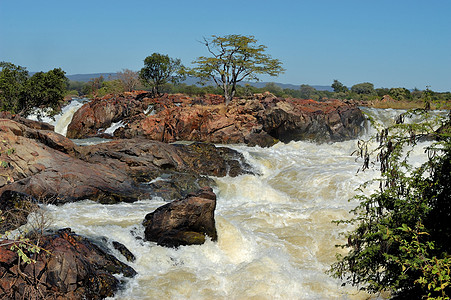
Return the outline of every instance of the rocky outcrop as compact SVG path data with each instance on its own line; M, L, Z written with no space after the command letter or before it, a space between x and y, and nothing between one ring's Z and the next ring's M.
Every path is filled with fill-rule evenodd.
M27 119L15 114L11 114L10 112L4 111L0 111L0 119L8 119L13 120L30 128L35 129L45 130L49 130L53 131L54 130L54 126L44 122L35 121L33 120Z
M147 214L143 223L145 230L145 240L155 242L160 245L170 247L177 247L182 245L203 244L207 235L214 241L217 240L217 234L215 226L214 213L216 205L216 197L211 188L204 188L197 192L189 195L183 199L174 201L158 208L154 212Z
M4 240L0 242L0 272L2 276L0 283L0 299L102 299L113 296L120 286L120 281L112 274L122 274L126 277L133 277L136 273L133 269L118 260L85 238L77 235L69 229L63 229L54 234L41 237L39 245L43 250L35 254L25 251L30 258L35 259L35 263L27 264L19 261L18 253L10 250L14 241Z
M0 195L5 191L15 191L30 195L38 200L47 200L58 204L80 200L89 199L103 203L114 203L122 201L132 201L153 196L159 196L168 200L177 199L204 186L212 186L215 182L206 176L235 176L250 172L250 166L245 163L242 155L231 149L206 144L172 145L144 139L116 140L102 144L90 146L77 146L70 140L54 132L29 128L24 125L8 119L0 119L0 160L4 162L0 179Z
M2 168L2 176L0 176L0 194L7 190L16 191L30 195L39 200L44 199L58 203L72 202L77 200L90 199L106 203L112 203L120 201L134 201L140 197L140 191L126 173L117 170L113 170L107 166L89 163L75 158L60 149L73 154L75 145L69 140L64 137L53 132L32 129L11 120L0 119L0 148L5 149L11 149L10 153L2 153L1 160L5 162Z
M206 176L216 176L220 177L228 175L234 177L242 174L251 173L251 168L245 161L243 156L235 150L223 147L217 147L211 144L197 143L186 145L177 144L173 145L140 138L142 139L117 140L96 145L79 147L77 157L91 163L106 165L115 170L125 171L136 183L144 183L150 194L172 200L184 197L189 193L195 191L204 186L214 186L214 181Z
M73 139L97 136L103 133L106 129L110 127L113 122L118 122L127 117L139 114L143 112L143 102L134 99L136 95L129 94L121 95L109 95L102 98L97 98L83 105L74 115L71 122L68 127L66 136Z
M312 100L307 100L293 99L289 101L281 101L273 100L265 103L267 107L263 114L261 121L263 125L263 129L272 136L284 142L288 142L294 140L310 140L318 142L341 141L357 137L361 130L365 119L361 111L355 106L347 104L339 100L331 100L323 102L319 102Z
M196 105L194 100L191 105L170 106L151 115L140 114L128 120L126 126L115 131L116 138L128 138L143 136L149 139L167 142L172 142L182 140L207 142L211 143L228 144L244 143L250 145L270 146L279 140L286 142L294 140L309 140L320 142L340 141L357 137L361 130L364 116L357 106L338 100L332 100L321 102L310 100L276 98L271 95L265 98L257 99L236 99L227 106L223 104L215 105Z

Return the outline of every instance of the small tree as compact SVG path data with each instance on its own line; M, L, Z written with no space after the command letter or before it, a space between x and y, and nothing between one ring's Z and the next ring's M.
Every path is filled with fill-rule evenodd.
M360 83L352 86L351 88L351 92L358 94L362 94L369 95L374 93L375 92L373 83L366 82L364 83Z
M117 72L118 79L120 80L123 86L125 91L129 91L129 92L135 89L139 84L140 83L139 78L138 72L130 70L131 69L124 69L120 72Z
M34 107L42 107L51 108L53 115L58 110L60 102L64 97L68 84L68 80L63 70L59 68L56 68L47 72L38 72L28 79L26 87L26 95L21 106L21 114L28 115Z
M181 63L180 59L175 59L171 58L167 55L157 53L153 53L152 55L145 58L144 63L144 67L140 70L139 75L144 84L150 85L152 87L152 91L154 95L158 95L161 87L168 82L177 83L185 78L184 71L184 67Z
M342 84L342 83L337 80L334 80L333 84L330 86L333 88L334 92L338 93L343 92L348 92L348 88Z
M63 70L56 68L47 72L37 72L31 77L28 76L28 72L25 67L17 66L8 62L1 62L0 65L2 69L0 72L0 109L26 116L30 113L33 108L38 107L50 107L54 113L59 106L59 101L63 99L67 88L68 81Z
M306 99L311 99L315 93L318 91L313 87L309 85L303 84L300 87L300 97Z
M17 66L8 62L0 62L0 110L3 111L8 111L12 113L18 113L20 110L20 104L21 100L24 96L25 88L26 83L28 79L28 72L25 67Z
M235 95L237 83L245 79L259 81L257 75L262 74L267 74L271 76L276 76L284 71L279 60L273 59L265 53L266 46L262 45L256 45L257 41L253 36L233 35L228 35L221 37L213 35L211 39L204 38L204 43L212 57L200 56L193 63L198 65L188 72L195 77L199 77L202 83L208 80L213 80L223 91L227 105Z

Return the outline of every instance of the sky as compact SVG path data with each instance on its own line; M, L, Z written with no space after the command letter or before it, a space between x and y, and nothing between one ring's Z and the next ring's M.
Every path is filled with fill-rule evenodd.
M57 0L0 0L0 61L7 61L27 68L29 72L44 71L59 67L63 69L67 75L112 72L130 69L137 71L143 67L143 59L155 52L168 55L173 58L179 58L185 66L191 66L196 57L209 55L201 41L213 35L221 36L231 34L252 35L262 44L267 46L266 53L281 61L286 71L277 77L261 76L262 81L294 84L325 85L330 86L335 79L349 87L357 83L370 82L377 87L400 87L424 89L428 86L435 91L451 91L451 0L380 0L376 1L364 0L280 0L276 1L256 0L230 0L226 1L208 0L121 0L93 0L87 1Z

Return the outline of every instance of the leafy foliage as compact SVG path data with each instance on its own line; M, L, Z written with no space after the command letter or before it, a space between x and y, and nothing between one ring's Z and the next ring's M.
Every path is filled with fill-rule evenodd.
M361 83L353 85L351 88L351 92L358 94L372 94L375 92L373 83L366 82L365 83Z
M345 255L337 255L338 260L329 271L332 276L342 279L345 284L351 284L372 292L391 291L395 296L403 298L424 296L433 299L448 299L450 279L449 274L450 263L451 227L449 220L451 216L451 149L450 114L446 117L431 118L429 110L416 110L401 116L396 120L396 125L382 130L371 141L378 140L378 146L373 151L369 151L369 141L359 143L360 148L358 152L362 156L364 163L363 169L368 168L371 154L376 154L381 167L381 178L377 179L380 189L368 196L362 193L356 197L361 203L351 212L355 215L354 219L337 221L337 223L352 224L356 229L346 233L347 243L339 246L350 251ZM431 138L438 140L426 149L428 160L417 168L409 163L410 152L420 139ZM421 118L408 124L403 123L405 117L415 116Z
M170 81L174 83L178 82L184 78L184 67L181 63L180 59L175 59L171 58L167 55L157 53L153 53L153 54L145 58L144 63L144 67L139 71L139 76L143 82L151 86L153 91L155 95L158 95L162 86Z
M38 72L29 78L28 72L24 67L18 66L8 62L0 62L1 71L0 72L0 109L6 111L13 113L18 113L22 115L27 116L34 107L44 107L49 108L54 114L59 106L59 102L64 98L68 81L64 72L60 68L56 68L47 72Z
M331 86L333 88L334 92L338 93L343 92L348 92L348 88L345 86L340 82L338 80L334 80L334 81Z
M26 84L28 79L28 72L25 67L17 66L8 62L0 62L0 66L2 69L0 72L0 110L5 111L9 111L13 113L19 112L21 109L21 102L25 95L26 88Z
M238 83L245 79L259 81L258 75L263 74L267 74L271 76L276 76L284 71L279 60L273 58L265 53L266 46L262 45L257 45L257 40L252 36L235 35L227 35L222 37L214 35L209 39L204 38L204 43L212 57L200 56L193 63L197 65L189 71L190 75L200 78L201 82L208 80L214 81L216 85L222 89L227 103L232 99L236 92L236 87Z

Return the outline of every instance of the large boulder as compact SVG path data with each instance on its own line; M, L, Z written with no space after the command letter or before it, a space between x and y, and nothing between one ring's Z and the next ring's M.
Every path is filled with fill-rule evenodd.
M209 236L213 241L217 241L217 233L215 225L214 212L216 205L216 196L211 188L203 188L197 192L189 195L186 198L174 201L158 208L153 212L146 215L143 224L145 228L145 240L155 242L159 245L170 247L176 247L184 245L201 244L205 242L206 236Z
M133 269L106 252L85 238L77 235L69 229L63 229L54 234L41 237L39 245L43 249L37 254L24 250L27 255L36 261L29 264L20 261L17 252L9 250L14 241L4 240L0 242L0 271L2 275L0 282L0 299L102 299L113 296L120 286L120 281L112 274L122 274L126 277L133 277L136 273Z

